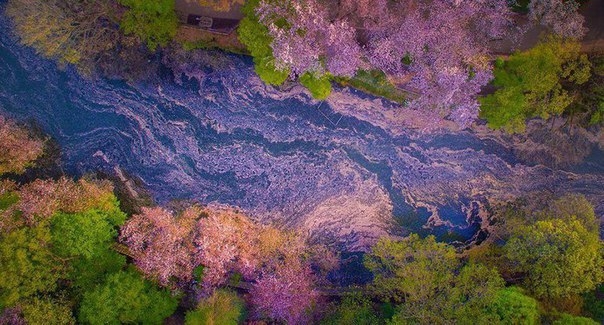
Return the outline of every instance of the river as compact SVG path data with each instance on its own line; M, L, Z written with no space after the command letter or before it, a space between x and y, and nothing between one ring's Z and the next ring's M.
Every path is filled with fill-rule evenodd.
M331 242L351 251L362 249L383 234L405 235L410 232L432 233L444 240L462 243L475 237L490 204L536 191L584 193L595 205L600 216L604 209L604 161L601 149L583 137L583 159L572 164L549 164L547 134L536 140L525 137L511 137L479 127L474 131L418 130L406 127L401 121L408 112L393 104L349 89L337 89L328 101L321 103L311 100L301 87L293 86L280 91L266 86L255 76L250 58L213 52L199 54L200 60L208 60L195 79L175 80L171 72L162 70L155 79L133 84L112 80L82 78L73 68L59 69L54 63L39 56L31 49L20 46L10 32L9 24L4 16L0 19L0 112L19 120L34 120L60 144L65 168L70 174L80 175L97 170L111 171L116 166L142 181L158 202L164 203L174 199L192 199L205 203L215 202L237 206L259 220L302 230L320 241Z

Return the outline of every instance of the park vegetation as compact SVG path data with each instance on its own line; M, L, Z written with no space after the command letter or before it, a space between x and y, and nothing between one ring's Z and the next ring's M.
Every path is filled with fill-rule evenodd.
M546 197L539 195L495 206L490 237L480 244L460 249L429 236L409 235L404 238L381 238L364 254L363 267L372 274L371 281L343 289L329 282L327 274L338 271L339 259L335 252L290 229L259 223L234 207L178 202L167 207L145 206L127 215L111 182L90 176L75 180L68 177L29 179L20 177L44 155L46 141L8 119L0 118L0 324L115 324L126 323L159 324L167 320L189 324L239 324L247 321L293 324L596 324L604 322L604 255L599 222L591 203L581 196ZM576 1L540 0L511 2L503 0L452 1L288 0L193 0L221 12L241 7L244 16L236 33L253 59L255 71L266 84L277 86L296 80L316 99L325 99L331 94L333 81L359 86L419 110L433 110L467 128L480 115L492 129L523 133L527 119L562 116L588 127L604 123L604 57L581 52L580 38L586 33ZM138 78L155 52L168 57L178 45L173 42L178 26L173 0L146 1L142 0L9 0L5 8L22 43L65 66L75 66L82 74ZM532 48L496 59L489 54L488 42L496 38L515 37L514 12L523 11L551 32ZM186 62L186 73L196 74L197 62ZM196 56L181 54L183 62Z
M591 71L591 65L586 54L580 54L580 44L575 41L552 36L531 49L524 52L519 52L512 55L506 60L500 59L496 62L494 84L498 89L492 94L481 99L481 114L493 128L502 128L510 132L524 131L526 119L533 117L539 117L546 119L552 116L559 116L569 109L574 100L571 90L584 84L590 79Z

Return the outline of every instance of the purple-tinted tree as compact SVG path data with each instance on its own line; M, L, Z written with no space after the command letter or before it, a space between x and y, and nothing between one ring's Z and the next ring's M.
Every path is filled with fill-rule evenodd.
M411 106L420 109L435 109L440 110L463 127L468 126L478 115L478 104L475 98L480 89L489 82L492 76L487 54L487 44L489 40L502 37L511 24L510 14L505 0L453 1L441 0L429 1L417 0L390 4L385 9L387 13L382 22L368 31L367 57L373 66L391 75L403 78L411 78L404 86L420 93L420 97L411 102Z
M361 58L361 47L356 41L356 29L345 19L334 21L330 20L329 12L323 2L314 0L289 1L262 1L256 11L260 22L267 26L270 35L273 39L272 46L276 67L281 70L291 69L294 76L300 76L307 72L320 75L326 72L336 75L352 76L362 63Z
M163 208L143 208L141 214L135 215L121 228L120 240L127 245L134 258L134 262L143 272L163 285L172 285L174 279L181 284L192 280L195 268L200 264L199 251L194 243L199 231L197 224L201 214L201 208L194 206L187 209L176 217L169 211Z
M269 317L273 319L283 321L287 324L308 324L311 312L318 299L318 293L314 288L313 275L309 266L296 261L287 260L278 266L274 272L265 274L255 283L250 291L250 298L255 310L258 315Z
M584 26L584 17L578 13L579 3L574 0L532 0L529 5L530 18L549 28L555 33L561 36L580 39L584 36L587 30Z
M0 148L0 174L7 173L23 173L25 169L33 165L33 161L43 154L44 144L41 140L32 138L27 129L18 126L12 121L0 116Z
M260 3L256 11L260 21L266 26L273 41L271 45L278 69L290 69L296 77L308 72L319 75L327 72L339 76L352 76L359 69L375 68L383 71L394 78L405 81L404 87L420 95L410 103L413 108L437 110L465 128L477 117L479 107L476 97L482 86L486 85L492 77L487 51L488 41L504 36L511 25L511 13L505 0L481 0L473 1L451 0L374 1L364 0L355 1L345 0L340 2L312 0L294 1L265 0Z

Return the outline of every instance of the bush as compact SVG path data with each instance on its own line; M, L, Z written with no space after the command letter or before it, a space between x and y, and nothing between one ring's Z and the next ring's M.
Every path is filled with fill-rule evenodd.
M150 50L154 50L159 46L165 46L175 36L178 25L178 20L174 8L174 0L156 0L152 1L144 0L119 0L121 4L130 8L123 17L120 25L126 34L134 34L146 43Z
M243 321L245 314L244 301L234 292L223 290L217 290L209 297L202 300L194 311L186 312L185 325L211 325L215 324L228 325L236 325Z
M331 79L328 75L317 76L309 73L306 73L299 78L300 83L307 88L310 92L313 98L320 100L326 99L330 94L332 90Z

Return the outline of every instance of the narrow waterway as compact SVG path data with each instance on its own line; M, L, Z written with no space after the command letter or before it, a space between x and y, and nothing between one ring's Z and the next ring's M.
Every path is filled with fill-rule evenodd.
M388 119L372 120L372 115L345 106L404 114L403 110L381 100L346 89L337 89L332 100L322 103L313 102L298 86L282 91L265 86L254 74L249 58L207 52L207 64L196 79L175 81L170 71L161 71L156 79L133 85L111 80L91 80L81 77L72 68L60 69L52 62L37 56L32 49L21 47L10 34L10 24L0 16L0 112L20 120L33 119L61 145L66 171L76 175L98 170L110 171L117 166L142 181L160 203L175 199L193 199L205 203L216 202L238 206L258 219L308 231L318 239L336 242L351 250L359 249L385 233L404 234L410 231L438 234L442 239L464 241L473 237L479 228L478 217L490 202L509 199L534 191L573 192L584 193L596 204L600 215L604 209L604 164L601 150L590 144L585 161L562 167L546 166L527 158L517 138L482 132L419 132L389 125Z

